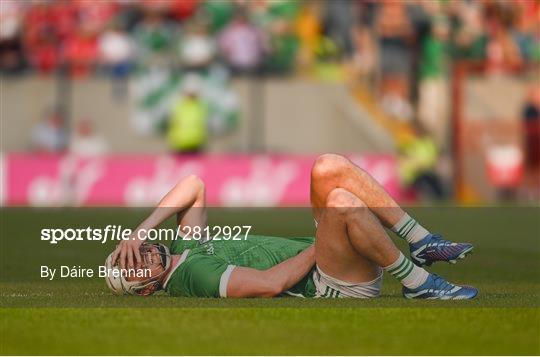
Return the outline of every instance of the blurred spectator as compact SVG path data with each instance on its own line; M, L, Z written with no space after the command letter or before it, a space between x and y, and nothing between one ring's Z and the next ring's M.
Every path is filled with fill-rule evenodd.
M12 39L18 36L20 31L23 20L23 12L22 5L15 0L4 0L0 9L0 18L1 22L0 31L0 39L4 40L8 39Z
M522 17L519 23L519 27L523 34L527 45L525 57L529 60L539 62L540 60L540 2L527 1L522 10Z
M388 77L398 78L402 81L406 81L411 69L411 61L410 44L413 35L411 25L407 16L405 3L387 0L382 3L376 18L376 31L378 31L381 61L381 70L383 78Z
M270 31L270 39L269 43L270 47L270 53L266 58L265 69L271 73L282 74L290 73L294 68L296 56L299 45L298 39L292 29L292 24L285 20L276 20L271 24Z
M214 0L205 0L202 6L203 16L208 19L211 33L216 33L220 32L231 20L235 11L233 3L228 1Z
M21 71L24 66L24 61L20 34L23 20L22 4L15 1L11 1L3 1L0 7L0 72L11 73L16 73Z
M78 9L80 25L84 27L86 31L93 34L97 34L107 28L114 20L118 11L118 7L115 1L97 1L76 0L72 1L78 5Z
M398 168L402 183L406 187L412 190L423 199L432 200L440 200L446 197L447 193L443 183L437 171L437 165L439 154L433 139L418 126L414 128L414 132L407 133L402 138L398 146L399 155Z
M97 38L92 31L84 26L80 26L77 31L68 37L65 42L64 53L64 57L67 63L69 64L70 74L75 77L84 77L88 76L93 68L97 64L98 56Z
M108 148L105 139L100 135L95 132L93 124L89 119L84 119L77 122L75 133L71 140L70 152L80 157L87 157L103 155L107 152Z
M42 33L41 35L26 43L27 59L33 68L39 72L39 73L46 74L50 73L56 69L60 61L57 46L56 39L52 33Z
M524 140L525 152L526 187L528 196L535 200L540 200L540 87L536 84L530 88L527 100L524 106L522 114L525 136Z
M186 76L183 85L181 97L173 106L167 132L167 138L170 150L177 153L191 153L200 152L203 148L206 142L207 136L207 125L208 115L207 106L201 96L201 80L199 76L191 74Z
M180 58L183 66L190 70L200 70L207 69L212 62L215 56L215 45L213 40L209 35L205 27L202 23L192 23L186 31L180 44Z
M369 82L374 82L378 70L377 66L378 62L378 41L377 34L374 30L377 8L375 1L369 0L355 3L353 10L355 14L355 23L352 29L352 43L353 47L352 62L352 68L355 74L359 75L362 81L367 80L372 89L376 87Z
M157 9L153 8L147 8L143 20L135 28L133 33L138 49L138 56L139 64L144 68L151 65L167 65L171 63L168 57L172 48L174 40L174 28L165 20L164 15L159 7Z
M484 32L484 23L482 17L482 8L478 2L466 1L462 1L449 4L453 6L451 15L454 24L453 43L453 56L459 59L477 60L485 57L485 49L487 41L487 37Z
M372 80L376 67L376 52L375 45L371 31L367 27L359 26L353 30L353 39L354 53L352 59L352 63L353 69L357 75L359 75L361 80Z
M59 63L60 59L59 52L59 43L60 39L55 26L54 17L49 3L42 2L38 2L28 8L25 19L24 38L24 45L28 61L32 67L42 73L49 73L55 69ZM60 21L58 24L64 23Z
M219 45L222 55L226 63L233 72L238 74L247 73L254 73L259 70L267 47L263 39L263 35L257 27L250 23L246 13L243 11L238 11L231 23L227 25L220 36Z
M113 97L123 99L127 97L127 78L134 66L135 60L135 46L130 36L119 28L118 24L111 24L108 29L101 34L98 40L98 44L100 64L106 72L110 75L113 80L112 85Z
M514 67L520 65L522 61L520 50L512 34L511 29L516 20L517 8L503 2L495 2L491 3L487 2L484 9L485 15L486 29L488 36L488 40L486 50L486 58L489 69L493 72L497 72L504 71L507 66Z
M130 36L126 33L120 30L117 25L111 25L109 29L104 32L100 35L98 43L100 59L101 64L105 66L109 73L115 78L123 78L128 75L133 64L134 58L134 45Z
M319 19L318 6L318 1L308 1L300 10L299 15L296 21L296 31L300 44L299 62L302 66L306 67L312 64L314 60L314 56L321 39L322 27Z
M387 0L382 2L376 17L376 29L379 39L379 50L381 65L381 103L385 111L392 116L404 120L411 120L413 111L409 99L409 82L412 69L411 43L413 34L411 24L407 15L406 8L406 3Z
M325 13L324 24L326 35L334 41L340 48L344 54L351 55L353 50L351 31L354 27L354 20L352 6L353 2L346 0L327 0L325 3Z
M73 33L81 23L84 23L91 18L88 16L80 16L83 8L84 4L79 1L60 0L58 1L48 3L48 13L50 25L53 30L55 36L59 41L63 41ZM98 28L93 31L101 30ZM86 12L90 11L88 8Z
M299 11L299 5L301 2L297 0L287 0L273 1L259 0L259 1L267 4L268 10L268 15L271 21L278 20L282 20L291 21L295 19L298 15Z
M67 145L67 135L66 130L63 124L63 121L60 115L57 111L48 111L36 124L31 131L30 143L33 150L40 152L45 152L50 153L64 151Z
M249 2L250 17L253 23L264 35L263 42L267 47L264 54L263 67L265 71L277 74L285 74L289 73L295 68L297 52L299 45L298 38L295 29L295 21L299 12L298 0L285 0L268 2L263 0Z
M199 1L200 0L170 0L170 12L174 18L180 21L186 20L195 15Z
M119 7L117 14L114 21L119 27L127 32L132 35L134 27L139 23L143 16L143 14L140 8L141 4L139 0L116 0Z
M421 45L419 94L418 117L421 124L434 139L439 148L445 148L447 143L448 123L448 103L447 60L447 43L449 32L448 23L446 17L442 16L436 16L433 20L430 33L424 39Z

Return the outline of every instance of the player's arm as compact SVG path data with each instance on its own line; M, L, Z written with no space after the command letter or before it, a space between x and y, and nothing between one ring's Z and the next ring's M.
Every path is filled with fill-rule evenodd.
M204 210L204 185L202 181L194 175L190 175L177 183L161 200L153 211L135 230L129 240L123 240L117 247L114 252L113 261L119 260L120 265L122 268L135 266L135 262L141 262L139 250L140 246L145 240L138 237L144 237L144 233L139 235L139 232L143 233L158 226L170 217L176 214L178 215L178 223L190 220L189 225L206 225L206 218ZM190 215L190 208L195 208L194 212Z
M308 274L315 263L315 251L314 246L310 246L299 254L266 270L260 270L244 267L236 267L232 272L227 287L227 297L272 297L278 295L292 287Z

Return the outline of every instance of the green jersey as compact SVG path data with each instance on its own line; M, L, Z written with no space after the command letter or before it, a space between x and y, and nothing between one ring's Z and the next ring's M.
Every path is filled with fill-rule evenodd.
M243 240L214 240L201 244L194 240L184 240L180 238L173 242L170 249L171 253L181 255L180 259L165 282L165 290L172 296L207 297L226 297L227 286L230 275L236 266L248 267L260 270L268 269L298 254L314 243L314 238L310 237L292 239L279 237L273 237L254 235L249 235ZM290 295L306 297L313 297L316 293L311 271L298 283L286 292Z

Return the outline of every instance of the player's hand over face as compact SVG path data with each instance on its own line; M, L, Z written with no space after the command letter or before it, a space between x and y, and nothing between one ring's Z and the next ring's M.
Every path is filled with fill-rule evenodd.
M117 246L114 252L113 259L113 263L118 262L121 268L134 268L140 263L142 263L142 260L139 249L144 241L140 239L134 234L127 240L122 240Z

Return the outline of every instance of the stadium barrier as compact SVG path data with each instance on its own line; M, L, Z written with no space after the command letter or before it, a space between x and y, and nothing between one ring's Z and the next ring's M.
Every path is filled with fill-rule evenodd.
M44 155L10 153L3 155L3 173L2 204L9 206L134 206L139 207L153 205L182 177L193 174L202 178L206 183L208 204L212 206L242 206L246 207L309 206L309 190L310 172L315 156L270 155L168 156L116 155L88 158L76 157L72 155ZM399 199L401 192L398 180L395 158L389 155L349 155L349 158L368 171L393 195Z
M2 158L2 167L0 177L2 206L129 206L140 207L154 205L182 177L193 174L202 178L206 183L208 205L215 206L271 207L276 206L309 206L309 193L310 171L316 157L307 155L204 155L183 156L119 155L85 158L68 155L40 155L24 153L5 153ZM374 176L397 200L404 195L399 184L395 157L388 155L347 155L350 159Z

